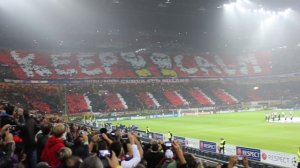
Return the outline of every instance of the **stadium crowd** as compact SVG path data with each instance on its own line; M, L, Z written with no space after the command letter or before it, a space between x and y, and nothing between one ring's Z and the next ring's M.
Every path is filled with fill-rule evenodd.
M19 168L88 168L117 168L121 167L126 168L167 168L176 167L180 168L213 167L234 167L238 161L238 156L233 156L229 157L228 164L209 165L190 154L184 153L180 144L178 141L170 141L169 145L161 140L156 141L152 139L148 142L142 142L136 132L118 127L114 130L109 130L102 128L99 130L66 122L62 117L53 115L43 115L30 112L21 108L10 105L5 102L0 102L1 115L0 146L0 168L10 168L14 167ZM248 159L245 157L243 161L244 166L248 168Z

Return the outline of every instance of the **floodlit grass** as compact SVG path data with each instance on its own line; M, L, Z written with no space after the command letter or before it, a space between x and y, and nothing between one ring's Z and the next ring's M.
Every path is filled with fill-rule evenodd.
M264 116L265 112L260 111L258 112L246 112L240 113L218 114L210 115L190 116L186 116L178 118L164 118L158 119L136 120L119 121L118 123L121 123L126 125L133 124L137 125L140 130L145 130L148 125L152 132L157 132L166 133L170 130L175 135L211 141L218 142L220 137L224 137L228 144L233 144L242 146L286 152L291 153L296 153L300 144L300 123L269 123L264 120ZM300 113L299 111L294 111L292 115L300 117Z

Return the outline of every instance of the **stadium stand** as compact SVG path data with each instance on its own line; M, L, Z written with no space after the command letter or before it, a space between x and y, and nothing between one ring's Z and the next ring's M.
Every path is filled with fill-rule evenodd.
M205 94L198 88L196 87L197 88L193 88L189 90L189 92L195 100L197 100L198 103L202 105L213 105L216 103L213 101Z
M77 168L90 164L94 165L96 161L104 168L121 166L127 168L138 166L149 167L165 167L163 166L174 164L182 168L211 167L234 165L238 167L249 167L258 168L262 167L277 168L276 166L254 161L250 161L245 157L245 161L241 163L236 161L238 156L229 156L213 152L209 152L201 149L191 148L183 145L178 141L172 141L172 150L160 139L156 140L143 136L147 134L143 131L137 130L132 127L126 127L122 125L110 127L106 127L101 128L83 125L82 122L67 123L60 115L47 115L31 111L31 112L18 107L17 113L13 115L15 110L13 106L0 101L0 110L5 110L6 116L1 116L1 126L0 133L2 137L5 133L5 143L0 148L4 152L0 160L0 166L10 168L17 166L30 167L35 164L38 167L52 167L63 166ZM36 150L40 151L38 155L31 154L31 150ZM123 154L128 159L118 162L118 158L122 158ZM83 95L70 95L73 100ZM13 125L18 124L14 129L8 129L9 125ZM128 139L127 141L122 140L125 134ZM11 117L13 120L7 120L6 115ZM125 133L126 129L134 132ZM129 142L131 145L121 146ZM108 162L105 158L109 155ZM110 161L115 158L115 162ZM15 155L14 158L9 156Z
M191 96L185 87L180 87L182 88L176 91L181 95L182 95L182 96L186 101L189 107L195 107L199 105L197 101Z
M108 93L104 95L104 101L106 104L105 112L106 111L121 111L127 109L128 109L128 107L125 101L124 102L124 98L119 94L121 93Z
M93 113L94 112L103 112L105 109L105 104L104 99L102 95L98 93L88 93L87 95L90 101L91 101L90 105L91 105Z
M138 97L139 99L142 103L144 105L148 108L151 109L159 108L160 106L160 105L156 99L155 99L151 93L147 92L140 92L139 94L138 92Z
M183 109L192 108L217 107L227 107L231 108L239 106L243 103L251 102L255 101L264 102L272 100L280 100L284 99L296 103L300 93L296 82L288 82L281 84L262 84L258 85L248 84L240 84L224 85L220 83L213 82L212 87L204 87L197 82L190 82L188 83L179 85L175 84L111 84L105 84L100 86L96 84L78 85L74 84L64 85L36 84L14 84L4 83L0 84L0 91L2 98L10 102L23 107L48 113L66 112L72 114L76 114L91 111L95 113L113 112L120 111L130 111L164 109L182 108ZM67 102L67 111L64 107L64 102Z
M184 99L183 99L181 95L179 95L176 91L166 90L168 91L164 91L164 95L167 99L171 105L171 106L176 107L185 106L183 105L188 105L187 101Z
M118 78L154 77L188 77L192 76L205 77L249 76L253 76L270 74L271 69L269 69L270 65L270 53L260 53L245 55L238 58L239 62L232 60L225 65L222 57L215 56L215 54L204 54L200 56L194 55L182 55L152 52L141 56L134 53L129 54L111 52L99 53L69 53L71 52L61 53L33 52L29 51L2 50L0 62L2 69L4 68L8 71L14 74L8 73L1 77L4 79L81 79ZM228 69L227 64L235 68Z
M88 107L88 105L86 101L85 100L84 95L78 94L67 94L66 98L67 106L68 104L68 109L69 113L87 112L90 111Z
M238 103L238 100L230 94L222 89L218 88L212 90L213 94L226 104L230 105Z

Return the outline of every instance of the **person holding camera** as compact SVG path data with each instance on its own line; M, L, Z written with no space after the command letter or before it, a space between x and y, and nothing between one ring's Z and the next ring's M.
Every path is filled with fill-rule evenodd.
M241 156L233 155L229 157L228 163L222 165L218 165L217 168L234 168L238 165L236 164L242 164L244 168L249 168L249 164L248 157L246 156Z
M111 145L110 147L112 151L116 154L117 157L121 159L121 167L124 168L130 168L134 167L139 164L143 155L143 150L140 143L137 139L132 133L128 133L127 135L129 144L127 147L131 148L128 150L127 148L127 151L132 151L132 157L130 160L126 160L125 157L124 149L120 141L114 141Z
M89 148L88 133L86 131L82 130L81 130L78 137L74 140L74 145L72 147L72 151L74 156L77 156L83 159L87 157L89 154Z
M10 168L14 166L13 165L12 157L14 153L15 147L15 143L13 139L13 135L10 133L9 129L10 125L7 124L2 127L0 133L0 167L6 168Z

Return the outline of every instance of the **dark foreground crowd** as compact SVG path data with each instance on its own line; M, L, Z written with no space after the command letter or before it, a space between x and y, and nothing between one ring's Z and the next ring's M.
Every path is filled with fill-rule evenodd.
M1 124L0 137L0 168L95 168L183 168L226 167L230 168L235 167L238 161L238 156L231 156L227 164L221 164L212 166L194 157L193 155L183 152L179 142L175 141L167 142L151 140L148 142L142 142L137 134L133 131L125 131L120 128L108 132L104 127L99 130L94 130L88 127L71 124L66 122L61 118L56 116L52 116L32 114L26 110L2 103L0 103L1 116L0 120ZM248 161L246 156L242 162L243 166L248 168Z

